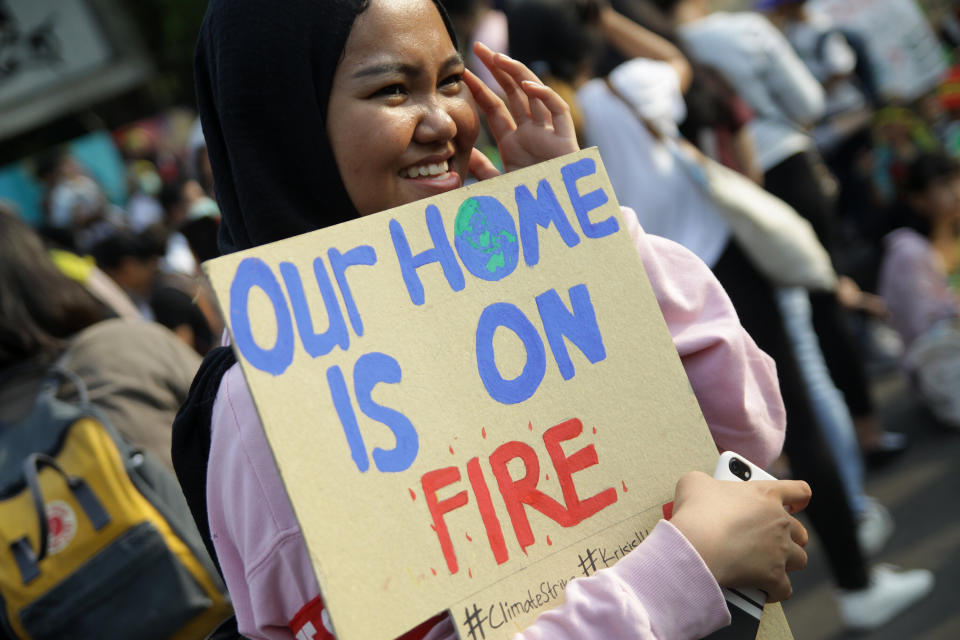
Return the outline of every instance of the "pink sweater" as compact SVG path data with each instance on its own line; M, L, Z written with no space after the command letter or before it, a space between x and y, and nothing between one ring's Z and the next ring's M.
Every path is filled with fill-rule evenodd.
M235 609L240 632L247 637L292 640L289 624L301 609L320 594L304 542L238 364L223 376L213 410L207 493L210 531ZM743 329L725 293L706 266L688 250L665 239L643 233L632 210L623 209L623 218L644 264L666 322L714 439L721 450L734 450L763 466L777 457L783 442L785 416L773 361L762 353ZM677 529L663 520L643 543L613 567L568 584L563 606L541 615L518 639L613 638L698 638L730 622L719 586L698 554ZM427 640L457 638L451 618L445 618L427 634ZM327 637L320 628L315 638Z
M891 316L891 324L900 334L907 348L917 339L941 321L960 317L960 298L949 288L946 270L942 261L927 238L912 229L900 228L885 236L885 254L879 277L879 291L888 306Z

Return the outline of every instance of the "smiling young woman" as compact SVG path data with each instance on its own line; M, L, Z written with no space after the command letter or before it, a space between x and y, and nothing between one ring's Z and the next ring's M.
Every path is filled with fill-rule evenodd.
M446 31L444 22L432 3L404 0L396 2L377 4L358 16L344 49L344 55L334 75L329 106L327 129L338 167L351 200L362 216L463 186L480 120L471 94L463 80L465 66ZM368 136L357 135L365 129L379 134ZM409 34L409 37L393 37L397 34Z
M578 150L568 106L520 63L478 45L474 50L502 87L503 100L463 67L447 17L435 0L284 0L211 0L197 47L197 94L222 216L219 244L223 252L243 250L461 187L468 173L483 181L499 172L474 146L481 112L487 119L508 172ZM803 508L810 492L804 483L721 483L694 473L678 483L674 524L660 523L643 544L610 569L567 586L565 607L543 614L523 638L698 637L730 621L718 584L759 585L777 599L790 595L786 572L805 565L805 531L782 507ZM331 637L312 563L239 367L229 347L209 354L174 425L174 463L198 526L217 557L232 598L240 633L249 638ZM783 439L783 412L772 361L759 351L740 326L726 296L706 267L679 245L643 234L632 211L622 217L645 267L680 356L718 445L766 465L778 454ZM441 614L404 638L456 638L451 618Z

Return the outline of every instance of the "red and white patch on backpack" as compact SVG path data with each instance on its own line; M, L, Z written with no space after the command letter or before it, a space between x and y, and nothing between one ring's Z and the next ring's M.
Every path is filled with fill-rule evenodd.
M63 550L75 537L77 529L77 520L75 512L70 505L63 501L55 500L46 504L46 515L49 535L48 536L47 553L53 555Z

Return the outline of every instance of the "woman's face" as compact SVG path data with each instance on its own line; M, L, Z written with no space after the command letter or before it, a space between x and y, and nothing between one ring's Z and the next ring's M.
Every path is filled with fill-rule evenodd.
M362 216L462 187L479 124L474 101L462 79L464 65L447 32L441 17L431 0L372 0L369 7L357 17L346 43L343 57L335 72L328 109L327 130L334 156L349 197Z

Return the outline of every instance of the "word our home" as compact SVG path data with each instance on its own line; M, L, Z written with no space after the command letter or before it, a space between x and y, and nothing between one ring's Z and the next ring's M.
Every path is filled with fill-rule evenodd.
M513 188L516 219L495 196L468 196L458 208L452 231L445 223L437 205L426 204L424 219L432 247L412 249L405 228L414 223L389 219L388 230L396 261L411 305L424 306L427 294L418 274L422 267L438 263L451 292L466 289L465 270L471 277L489 282L504 280L519 267L520 255L528 269L540 262L540 233L556 232L567 247L616 233L620 227L615 215L595 222L590 215L610 200L602 187L581 194L578 181L596 174L596 162L587 156L560 167L560 177L574 216L567 215L549 179L538 180L535 193L525 184ZM354 269L375 267L380 259L372 245L360 245L343 252L333 247L312 261L314 288L304 284L309 278L292 261L279 262L279 275L260 257L246 257L238 264L230 287L229 314L235 347L251 367L280 377L293 361L297 342L311 358L321 358L337 348L348 352L352 338L364 336L363 317L352 292L349 278ZM484 308L477 322L474 347L479 378L489 397L507 406L521 403L533 396L544 378L547 366L547 345L564 381L576 375L565 341L574 344L592 365L605 359L606 352L587 284L578 284L561 293L552 288L534 297L547 344L527 315L511 301L497 301ZM420 445L417 427L399 410L376 403L371 396L377 384L402 384L402 367L394 357L377 351L359 355L349 373L334 364L325 372L330 394L356 468L365 473L373 466L380 472L399 472L408 469L416 459ZM493 336L501 328L517 335L527 355L519 376L506 379L497 368ZM250 317L250 295L255 288L267 295L276 325L276 337L272 346L262 346L254 337ZM397 441L394 448L368 451L362 432L371 422L388 427ZM327 327L319 332L308 303L318 292L327 316ZM357 411L366 419L362 430Z

